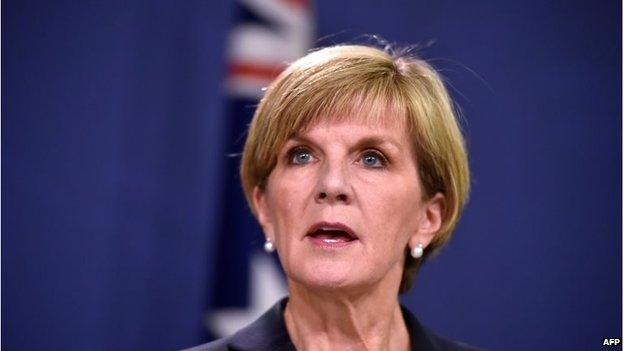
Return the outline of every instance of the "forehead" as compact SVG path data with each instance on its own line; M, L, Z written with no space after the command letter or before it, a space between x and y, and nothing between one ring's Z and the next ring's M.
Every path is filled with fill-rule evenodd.
M405 142L408 137L407 130L403 119L390 116L385 118L372 120L364 118L355 117L349 118L338 118L328 117L320 118L299 131L292 134L289 139L307 138L330 139L338 137L342 139L359 139L364 138L373 141L387 141L396 144Z
M289 132L289 137L296 135L304 135L315 129L326 129L335 127L348 125L355 128L367 130L371 132L384 133L404 133L408 131L409 127L406 118L405 111L394 104L383 102L385 103L355 101L346 106L336 107L329 107L312 116L303 119Z

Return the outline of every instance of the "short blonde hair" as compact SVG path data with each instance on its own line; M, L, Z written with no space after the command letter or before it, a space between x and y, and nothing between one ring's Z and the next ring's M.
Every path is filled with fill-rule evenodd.
M426 250L424 257L428 257L446 243L455 227L469 192L469 170L464 140L447 91L438 73L427 62L412 56L395 54L390 51L362 45L338 45L315 51L292 63L267 89L256 110L249 128L243 152L240 170L243 189L251 209L255 213L252 198L253 191L256 186L263 190L269 175L275 166L278 153L289 137L313 124L321 118L362 118L379 121L390 116L404 120L412 139L419 167L419 173L427 198L439 192L445 194L446 204L441 228ZM400 292L405 292L411 287L414 275L421 261L413 259L406 249L406 258Z

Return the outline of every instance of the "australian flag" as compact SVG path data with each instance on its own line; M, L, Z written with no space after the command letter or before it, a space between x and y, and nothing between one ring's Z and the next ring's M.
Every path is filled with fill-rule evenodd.
M212 291L206 322L209 334L216 338L229 335L254 320L280 298L286 295L285 282L274 255L270 256L262 251L264 236L248 208L240 185L239 168L240 156L244 143L247 128L263 89L285 68L286 64L304 55L312 45L313 31L313 19L311 5L308 0L239 0L236 5L237 17L229 37L228 62L226 85L228 100L227 119L229 123L226 150L233 156L228 158L224 171L220 221L216 226L214 237L218 239L217 249L210 263L214 278L209 286Z

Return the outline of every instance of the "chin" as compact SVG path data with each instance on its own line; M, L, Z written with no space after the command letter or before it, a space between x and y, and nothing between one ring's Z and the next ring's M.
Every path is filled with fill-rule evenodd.
M361 269L356 270L352 268L355 266L347 266L332 262L313 263L309 262L308 264L296 268L288 272L288 278L307 288L315 290L324 290L331 291L357 289L370 284L369 280L361 275Z

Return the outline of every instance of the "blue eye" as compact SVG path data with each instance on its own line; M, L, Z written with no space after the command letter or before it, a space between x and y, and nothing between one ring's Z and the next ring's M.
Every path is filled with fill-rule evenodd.
M306 149L299 149L292 151L290 154L290 162L293 164L305 164L309 163L313 161L313 157L311 153Z
M368 152L364 154L363 154L361 158L361 161L364 166L372 168L380 168L385 166L385 159L380 155L375 152Z

